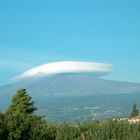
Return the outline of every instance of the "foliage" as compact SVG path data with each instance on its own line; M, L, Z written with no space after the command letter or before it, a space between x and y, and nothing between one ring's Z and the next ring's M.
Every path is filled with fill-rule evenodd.
M5 140L7 136L8 133L7 133L5 121L5 115L0 112L0 140Z
M134 117L139 115L139 109L138 111L137 106L134 102L133 104L132 111L130 115L130 118Z
M31 101L31 98L27 93L25 89L21 89L17 91L16 95L12 98L12 102L10 106L8 108L5 113L5 117L6 127L8 132L7 139L10 140L25 140L29 139L32 140L36 140L40 139L45 140L46 134L46 127L47 127L46 123L43 119L42 117L38 116L35 115L34 112L36 109L35 105L34 107L34 102Z
M0 113L0 140L140 140L140 123L136 123L134 124L130 123L126 120L127 121L113 120L108 120L92 121L80 122L65 124L49 124L45 121L43 117L35 114L36 107L34 106L34 102L31 101L31 97L28 95L25 89L20 89L12 99L11 105L8 108L5 112L6 113ZM133 105L133 109L132 114L134 114L133 112L137 111L136 105Z

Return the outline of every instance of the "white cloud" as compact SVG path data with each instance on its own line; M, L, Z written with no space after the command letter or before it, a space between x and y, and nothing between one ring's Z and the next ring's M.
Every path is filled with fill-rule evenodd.
M63 61L61 62L55 62L42 65L31 69L18 76L13 78L15 80L22 80L28 78L34 77L38 77L46 75L50 75L66 73L92 73L100 75L108 73L112 70L112 65L108 64L101 63L89 62L72 61Z

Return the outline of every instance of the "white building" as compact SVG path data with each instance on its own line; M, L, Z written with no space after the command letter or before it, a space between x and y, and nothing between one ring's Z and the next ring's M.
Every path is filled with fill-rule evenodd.
M133 117L129 119L128 118L128 122L133 123L140 123L140 116L135 116L137 117Z

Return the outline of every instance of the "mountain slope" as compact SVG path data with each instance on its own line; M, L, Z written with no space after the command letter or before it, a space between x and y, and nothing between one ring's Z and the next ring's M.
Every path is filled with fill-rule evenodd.
M0 95L13 93L14 92L19 88L27 88L31 95L34 96L38 95L53 96L83 96L101 94L112 94L129 93L140 92L140 84L136 83L123 82L106 80L101 79L91 75L75 74L61 74L57 75L37 78L28 79L28 80L1 87L0 88Z
M17 89L22 88L26 88L28 92L33 98L36 103L36 106L39 108L38 113L42 114L46 116L48 121L57 122L67 121L71 121L79 119L86 119L110 117L125 117L128 115L130 107L132 102L137 100L140 95L140 84L136 83L124 82L105 80L99 78L94 75L88 74L60 74L58 75L50 76L46 76L38 78L31 78L21 82L14 83L4 86L0 87L0 100L1 98L0 106L0 110L4 109L8 106L10 101L12 97L15 93Z

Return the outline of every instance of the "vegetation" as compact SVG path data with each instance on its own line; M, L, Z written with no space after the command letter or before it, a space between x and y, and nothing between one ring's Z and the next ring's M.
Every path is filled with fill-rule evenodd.
M34 113L35 112L37 108L34 106L34 102L32 102L31 98L27 93L25 89L20 89L12 99L12 101L10 105L7 110L3 113L0 113L0 140L139 140L140 138L140 124L138 123L133 124L128 122L129 121L111 120L94 121L80 122L65 124L48 124L44 119L42 116L39 116ZM136 105L134 106L133 104L133 109L132 113L133 115L136 110Z
M134 102L133 104L132 111L130 115L130 118L135 117L139 115L139 109L138 111L137 106Z

